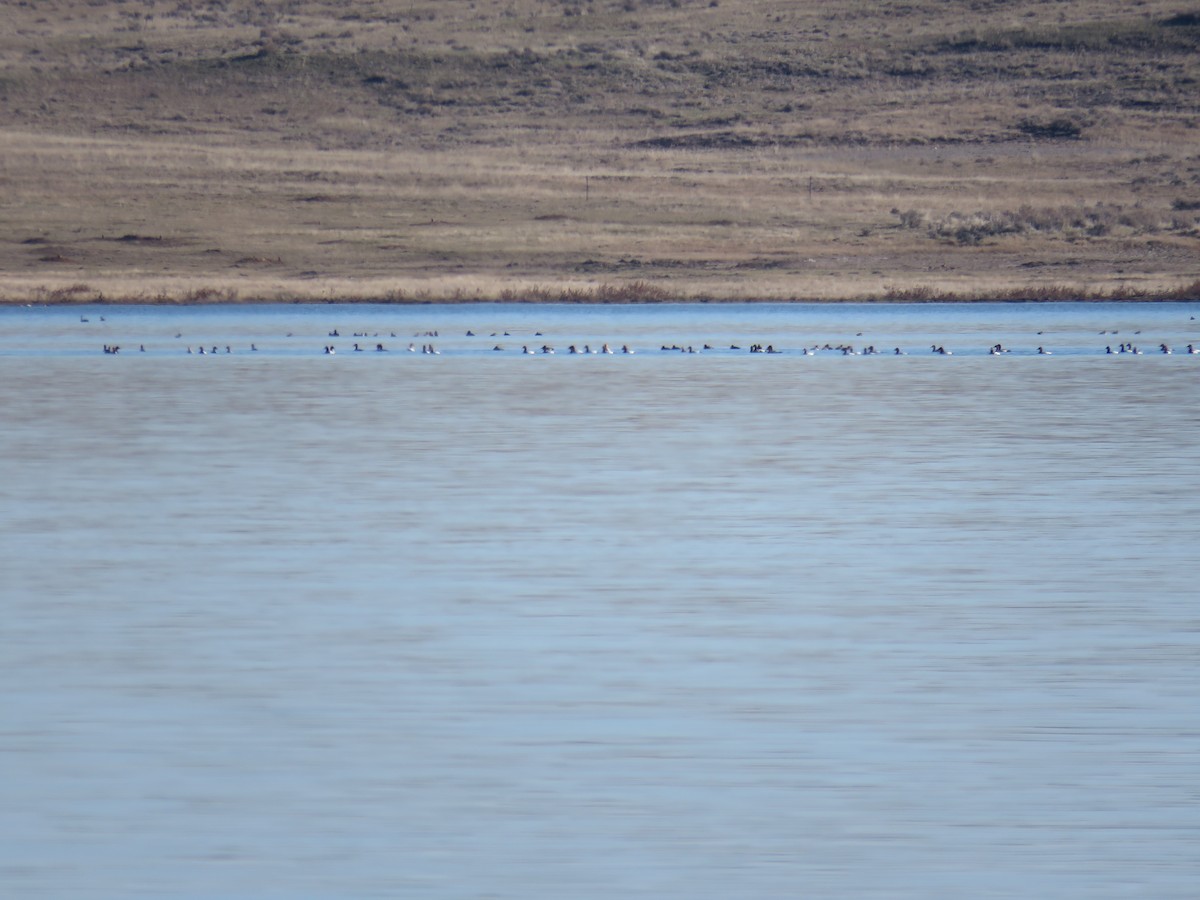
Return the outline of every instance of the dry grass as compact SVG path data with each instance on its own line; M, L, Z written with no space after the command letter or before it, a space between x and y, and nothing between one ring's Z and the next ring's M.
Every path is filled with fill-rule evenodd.
M0 174L6 209L0 224L0 300L184 302L373 299L397 302L515 298L578 301L1105 296L1135 299L1194 293L1200 237L1199 21L1158 0L1132 8L1116 2L969 4L840 2L831 7L770 0L518 0L465 3L297 2L270 5L224 0L95 4L80 0L43 0L10 8L11 27L0 37Z

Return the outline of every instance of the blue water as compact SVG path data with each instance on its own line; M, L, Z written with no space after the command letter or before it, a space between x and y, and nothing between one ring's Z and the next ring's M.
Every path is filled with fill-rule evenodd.
M1182 351L1200 340L1196 305L876 306L57 308L0 310L0 664L0 889L9 897L877 898L1192 898L1200 881L1200 708L1196 660L1200 658L1200 358ZM906 350L906 357L799 351L826 343ZM567 346L609 342L617 354L567 355ZM1143 355L1103 353L1131 341Z

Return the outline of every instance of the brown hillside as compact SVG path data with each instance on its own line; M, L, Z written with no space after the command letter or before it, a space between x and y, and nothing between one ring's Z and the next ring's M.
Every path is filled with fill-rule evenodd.
M1200 284L1200 9L1152 0L1136 5L1108 0L945 3L851 0L822 4L763 0L456 0L452 2L197 2L27 0L7 5L0 41L0 298L7 300L588 299L746 298L1192 296Z

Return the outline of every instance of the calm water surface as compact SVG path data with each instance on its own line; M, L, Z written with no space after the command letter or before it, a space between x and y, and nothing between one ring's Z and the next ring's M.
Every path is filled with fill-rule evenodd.
M14 897L995 898L1194 898L1200 879L1200 563L1200 358L1180 351L1200 339L1197 306L1096 305L956 307L347 307L0 309L0 662L0 893ZM801 355L800 348L828 343L906 349L908 356ZM608 342L636 354L568 356L566 346ZM1144 355L1103 353L1134 341ZM748 354L756 340L783 352ZM405 352L433 341L439 355Z

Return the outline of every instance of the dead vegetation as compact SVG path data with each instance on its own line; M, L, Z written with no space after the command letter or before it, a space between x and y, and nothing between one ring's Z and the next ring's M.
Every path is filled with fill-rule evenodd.
M299 1L265 5L244 0L96 3L79 0L10 4L0 44L0 174L7 210L0 227L0 299L65 302L84 297L162 298L162 302L275 299L555 298L569 302L625 302L683 298L889 298L910 292L960 296L1070 292L1133 298L1167 294L1195 280L1200 208L1200 12L1159 0L956 4L848 1L816 6L778 0L478 0L472 4Z

